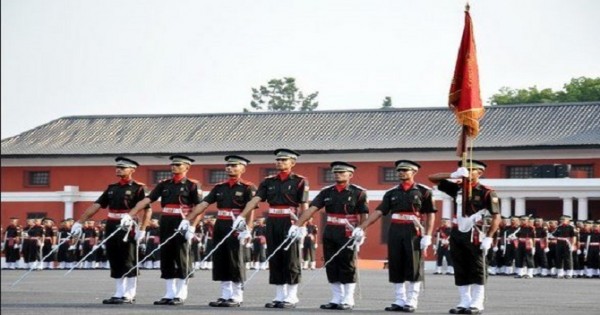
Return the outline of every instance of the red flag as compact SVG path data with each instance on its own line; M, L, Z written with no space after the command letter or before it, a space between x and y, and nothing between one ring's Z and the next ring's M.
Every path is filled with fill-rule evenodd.
M479 78L475 42L473 34L473 28L468 6L465 11L465 25L459 50L453 79L451 84L449 98L449 105L455 113L458 123L464 127L467 136L475 138L479 132L479 120L484 114L480 93Z

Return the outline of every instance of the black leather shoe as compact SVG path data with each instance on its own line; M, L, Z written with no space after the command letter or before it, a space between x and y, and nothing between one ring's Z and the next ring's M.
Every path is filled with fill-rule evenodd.
M131 299L129 298L123 297L118 304L135 304L135 298Z
M460 307L455 307L457 308L453 308L449 310L449 313L452 314L466 314L466 308Z
M331 302L329 303L320 305L320 309L333 310L334 310L338 309L338 305L340 304L332 303Z
M107 299L105 299L101 302L104 304L123 304L119 302L123 299L119 297L111 297Z
M161 300L155 301L154 301L153 305L169 305L172 300L173 299L164 298L159 299Z
M220 298L215 301L210 301L208 305L212 307L220 307L223 302L227 301L226 299Z
M282 303L284 302L278 301L273 301L265 304L265 308L281 308L277 306Z
M232 299L227 299L229 300L225 300L220 306L223 307L240 307L242 302L237 302Z
M348 304L339 304L337 308L339 310L352 310L353 308L354 307Z
M180 298L176 298L172 299L169 303L169 305L183 305L184 303L184 301Z
M284 302L279 303L276 307L279 308L287 309L291 309L296 307L296 304L284 301Z
M386 311L390 311L399 312L403 311L403 306L402 306L395 304L391 304L391 306L384 309Z
M483 311L475 307L471 307L465 310L465 314L481 314Z
M408 305L406 305L404 306L402 311L404 312L411 313L415 312L415 307Z

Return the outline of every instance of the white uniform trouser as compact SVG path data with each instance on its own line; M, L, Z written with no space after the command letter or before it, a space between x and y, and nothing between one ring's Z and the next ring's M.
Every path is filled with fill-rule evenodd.
M394 283L395 299L394 303L392 304L395 304L399 306L405 306L406 304L406 291L405 282L401 283Z
M473 307L482 310L484 309L485 287L482 285L473 284L472 286L471 284L471 300L470 307Z
M356 283L348 283L343 285L344 290L343 295L342 304L346 304L352 306L354 306L355 303L354 298L354 290L355 292Z
M299 301L297 294L298 288L298 284L287 284L287 294L284 299L283 301L286 302L294 304L298 303Z
M124 292L123 297L130 299L134 299L136 295L137 285L137 277L131 277L129 278L124 278Z
M175 279L175 290L176 288L175 294L175 298L178 298L182 300L186 300L188 293L188 287L187 280L183 279Z
M343 285L339 282L335 282L337 283L332 283L330 284L332 293L332 298L329 303L337 304L341 304L344 293L344 289Z
M417 308L418 304L418 298L420 291L421 286L421 282L407 282L407 289L406 287L407 294L406 305L413 306L411 307Z

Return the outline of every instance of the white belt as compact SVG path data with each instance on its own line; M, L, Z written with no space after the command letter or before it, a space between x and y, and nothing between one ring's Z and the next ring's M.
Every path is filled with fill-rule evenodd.
M218 210L217 215L220 216L235 217L236 213L234 211L226 210Z
M128 214L129 213L118 213L108 212L108 213L107 217L109 218L116 219L120 219L124 216Z
M276 209L270 208L269 210L269 214L290 214L292 213L292 209L290 208L280 209Z
M341 224L345 224L349 223L349 222L347 218L343 218L328 216L327 218L327 222L332 223Z
M180 208L172 208L166 207L162 209L162 212L166 213L170 213L179 214L183 213L183 210Z
M391 218L397 220L402 220L409 221L418 220L417 216L398 213L394 213Z

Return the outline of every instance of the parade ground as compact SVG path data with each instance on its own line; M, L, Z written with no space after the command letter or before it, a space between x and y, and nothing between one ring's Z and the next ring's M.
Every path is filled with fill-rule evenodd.
M1 270L1 314L34 314L39 315L64 314L164 314L168 313L181 314L302 314L306 313L331 314L346 312L356 314L389 314L383 310L393 302L392 285L388 283L387 270L381 269L361 270L355 308L351 311L334 311L320 310L319 305L328 302L331 296L324 270L303 270L303 282L299 287L300 302L295 309L265 309L264 304L272 299L275 291L273 286L268 285L268 271L260 270L246 286L244 304L239 308L216 308L207 306L209 302L219 297L219 283L211 281L211 271L199 270L191 280L188 298L183 306L154 306L152 302L163 296L165 283L158 270L143 270L139 279L136 305L103 305L102 300L111 296L114 291L114 280L109 277L109 270L75 270L65 277L65 270L34 271L16 285L10 286L26 272L22 270ZM486 290L485 314L600 314L600 303L598 293L600 286L600 279L557 279L547 278L519 279L503 276L490 277ZM428 272L426 276L425 287L420 296L417 314L448 314L448 310L457 303L458 293L451 275L434 275ZM248 277L255 271L248 270Z

